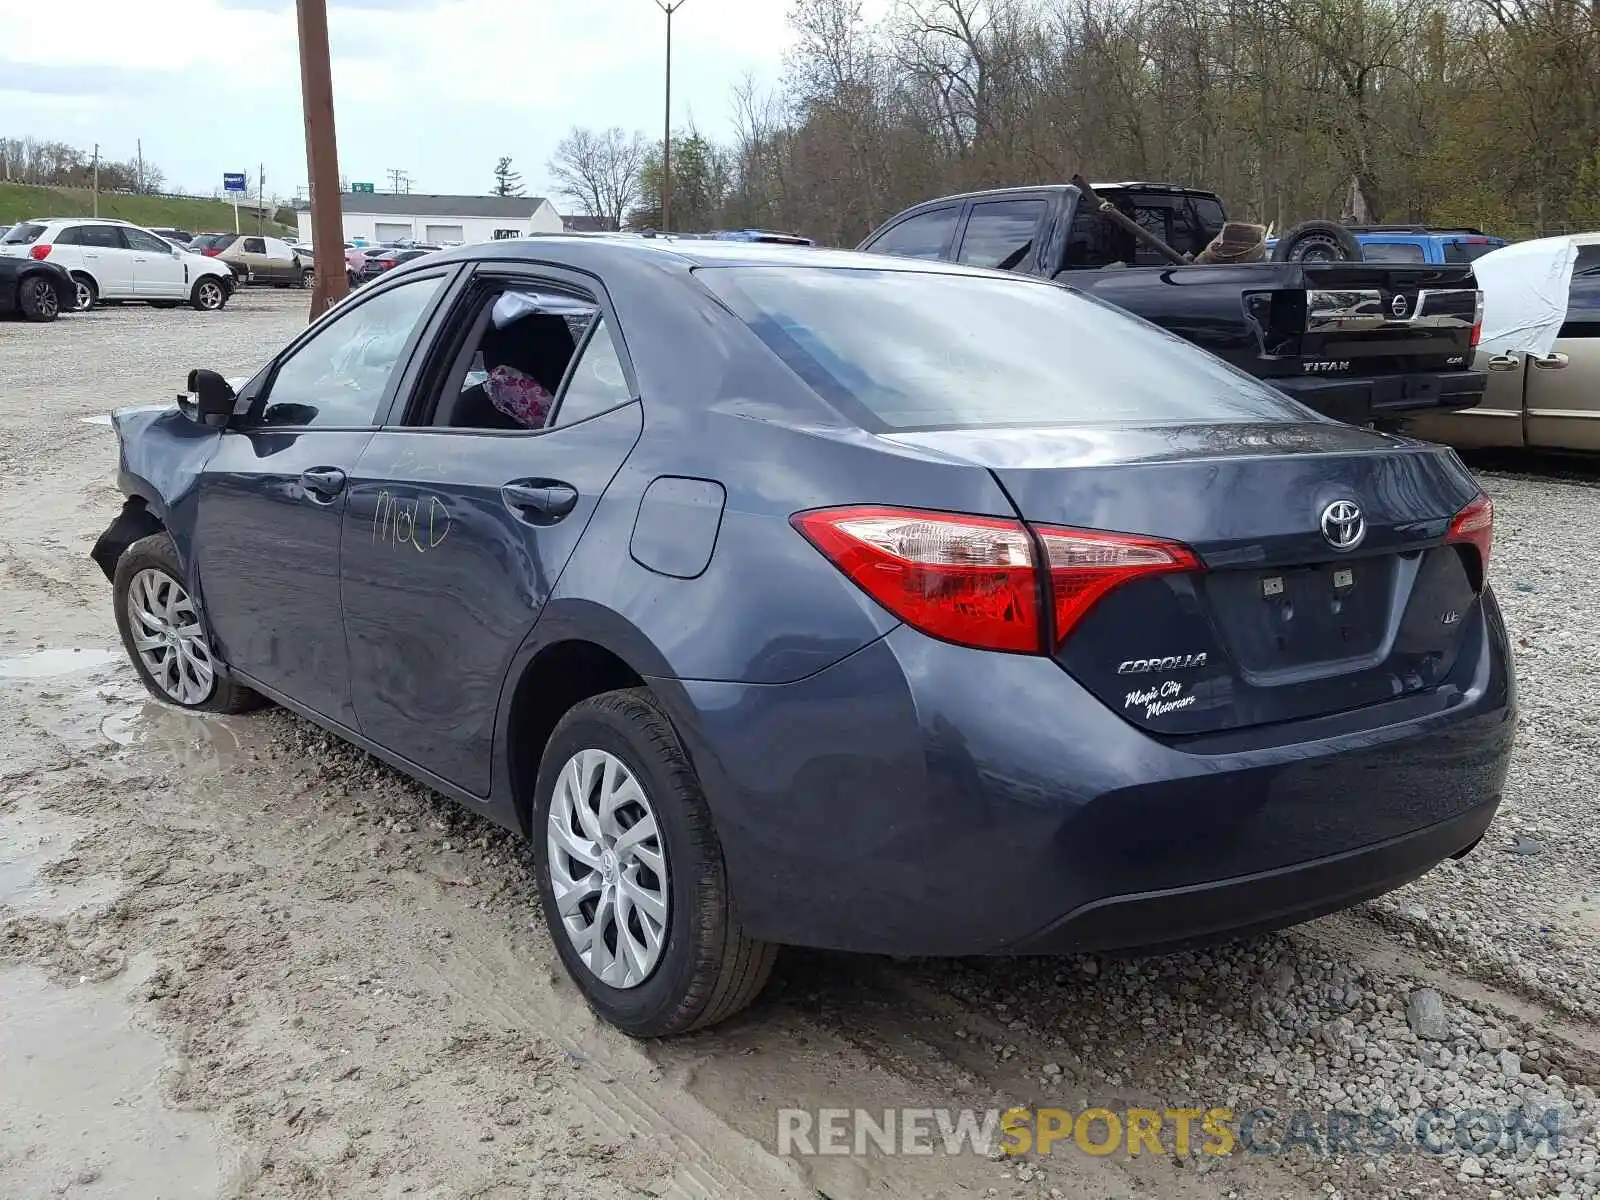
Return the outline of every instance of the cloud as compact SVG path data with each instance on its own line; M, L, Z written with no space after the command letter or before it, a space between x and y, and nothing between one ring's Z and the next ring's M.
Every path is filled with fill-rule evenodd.
M98 64L58 65L22 62L0 59L0 91L63 97L140 97L159 91L171 77L167 72L131 69Z

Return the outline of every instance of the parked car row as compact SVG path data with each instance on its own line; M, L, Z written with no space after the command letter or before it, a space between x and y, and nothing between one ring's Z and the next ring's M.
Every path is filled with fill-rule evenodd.
M90 218L46 218L21 222L0 236L0 259L10 264L0 281L10 280L24 291L8 293L9 305L33 321L53 320L61 311L87 311L104 301L143 301L155 307L176 307L185 303L205 312L222 309L235 289L234 275L226 266L184 249L149 230L124 221ZM42 273L16 265L23 260L56 268L61 274ZM55 308L49 308L45 282L58 294ZM60 295L61 275L65 276L71 291L64 297Z

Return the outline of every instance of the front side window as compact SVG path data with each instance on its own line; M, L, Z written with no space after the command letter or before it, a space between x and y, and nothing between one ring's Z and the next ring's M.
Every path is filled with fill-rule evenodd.
M739 316L766 346L825 399L869 430L1111 423L1168 424L1306 421L1315 418L1286 396L1177 337L1068 289L1028 280L910 270L785 267L701 268L696 275Z
M170 255L174 247L171 243L141 229L129 228L122 231L127 241L129 248L141 252Z
M266 249L265 244L263 239L254 237L246 237L242 248L244 253L257 254L266 254Z
M969 265L1007 270L1016 269L1033 249L1035 232L1046 208L1044 200L1015 200L977 204L971 209L958 261Z
M866 248L869 252L936 261L941 258L953 234L959 212L958 208L953 206L912 217L894 226Z
M316 332L281 363L269 385L259 424L267 426L362 428L373 425L390 386L403 364L402 357L415 329L442 285L442 276L407 282L346 310Z

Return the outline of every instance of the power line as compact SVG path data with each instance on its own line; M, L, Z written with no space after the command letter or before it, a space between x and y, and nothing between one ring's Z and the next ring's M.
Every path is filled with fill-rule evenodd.
M402 169L390 168L386 172L390 179L391 185L391 192L395 194L409 194L411 189L411 178L408 172Z

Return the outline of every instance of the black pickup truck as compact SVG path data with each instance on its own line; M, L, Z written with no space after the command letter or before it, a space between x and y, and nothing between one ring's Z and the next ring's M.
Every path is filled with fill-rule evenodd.
M1187 261L1202 253L1225 224L1224 208L1214 193L1164 184L1126 183L1016 188L949 196L912 207L889 220L857 247L861 250L1011 270L1063 283L1125 309L1200 346L1339 421L1384 425L1419 412L1474 407L1483 396L1488 376L1470 367L1481 326L1481 297L1469 265L1424 266L1302 259L1201 265ZM1088 196L1117 208L1111 215Z

